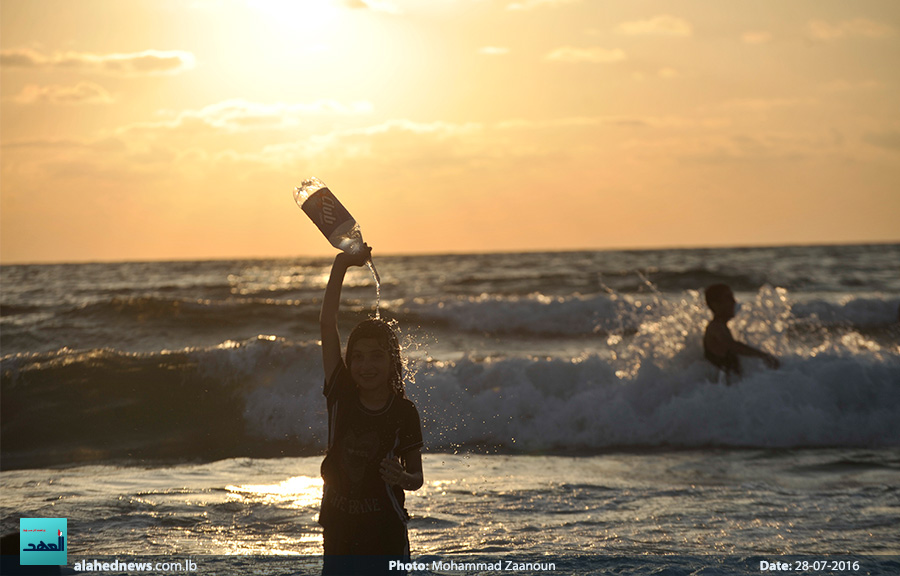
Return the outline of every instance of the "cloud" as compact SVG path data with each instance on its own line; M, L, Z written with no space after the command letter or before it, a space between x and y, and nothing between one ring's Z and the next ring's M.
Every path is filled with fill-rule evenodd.
M895 151L900 151L900 131L895 130L891 131L872 132L864 135L864 141L875 146Z
M727 101L721 105L724 109L751 111L766 111L774 109L791 107L809 104L808 100L799 99L777 98L772 98L768 99L762 98L756 99L739 99Z
M865 91L877 89L882 86L881 82L875 80L857 81L854 82L841 79L838 79L822 85L822 89L828 92L838 93L843 92L850 92Z
M821 20L810 21L807 26L807 33L810 38L821 41L831 41L846 38L856 37L877 38L889 37L895 35L895 29L888 25L863 18L857 18L836 23L831 23Z
M207 106L200 110L183 112L181 117L196 117L218 127L239 127L291 123L299 117L314 115L353 115L372 113L372 104L366 101L359 101L348 104L328 99L322 99L309 103L281 103L267 104L237 99L232 99Z
M659 158L671 158L681 161L714 164L728 164L758 162L764 163L794 161L806 158L821 157L833 154L838 143L832 134L772 133L730 134L715 130L706 132L697 132L657 136L652 133L644 137L638 135L622 143L623 147L643 156Z
M62 150L88 148L89 144L83 141L71 139L35 139L33 140L20 140L7 142L3 142L0 146L6 150L26 150L30 149L47 150L57 149Z
M680 76L678 70L670 67L666 67L658 70L658 77L665 79L672 79L676 78Z
M618 26L618 31L623 34L630 35L665 36L678 37L686 37L691 36L693 32L691 24L684 19L669 15L662 15L646 20L624 22Z
M136 123L121 129L120 132L152 132L163 131L204 132L212 130L234 133L264 130L278 130L299 126L304 119L313 116L333 116L364 115L372 112L372 104L363 100L347 104L327 99L319 100L309 103L273 103L269 104L237 99L230 99L195 110L187 110L176 113L162 112L172 118L164 121Z
M550 7L579 2L581 0L524 0L519 2L515 2L507 5L507 10L518 11L525 11L543 7Z
M83 82L73 86L64 86L52 85L46 86L26 85L19 95L15 97L15 101L25 104L46 103L60 105L107 104L115 102L112 96L104 87L88 82Z
M374 11L392 14L401 14L402 10L394 4L385 0L345 0L344 4L348 7L354 9L368 9Z
M741 39L745 44L756 45L765 44L771 41L772 36L769 32L763 31L747 31L742 35Z
M510 52L509 48L505 47L493 46L485 46L481 48L477 51L481 54L492 56L506 55Z
M11 68L71 70L93 71L115 75L130 76L161 74L176 74L192 69L195 65L195 59L192 53L183 51L169 51L149 50L135 53L113 54L97 54L74 52L57 52L49 56L27 48L0 50L0 66Z
M581 127L593 127L608 124L617 124L624 119L615 118L578 116L580 117L564 117L545 120L513 119L498 122L492 126L498 130L543 130L560 128Z
M351 161L355 163L362 159L366 159L387 165L409 163L417 166L430 165L437 163L452 164L454 159L467 158L486 153L477 139L470 136L483 133L483 126L476 123L458 124L443 122L418 122L402 119L395 119L371 126L336 130L285 143L268 145L258 154L252 155L261 163L277 166L291 166L300 161L306 162L313 161L320 166L339 166Z
M556 49L547 54L544 59L549 61L570 62L611 63L622 61L627 59L625 52L619 49L607 49L598 47L586 48L581 48L567 46Z

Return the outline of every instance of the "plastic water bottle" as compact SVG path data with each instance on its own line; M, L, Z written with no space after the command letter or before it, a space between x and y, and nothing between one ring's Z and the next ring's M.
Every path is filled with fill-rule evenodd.
M295 201L316 225L333 246L347 253L354 254L362 250L364 243L359 225L349 212L338 200L322 181L317 178L313 177L303 181L299 187L295 188L293 194ZM370 257L367 264L374 277L376 288L376 295L375 318L380 318L380 276Z
M317 178L313 177L302 182L300 186L294 189L294 200L316 225L333 246L348 253L354 254L360 251L364 244L360 228L356 221L325 184Z

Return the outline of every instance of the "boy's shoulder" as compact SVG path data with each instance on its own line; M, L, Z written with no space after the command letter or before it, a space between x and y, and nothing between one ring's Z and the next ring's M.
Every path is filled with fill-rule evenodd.
M714 319L709 321L706 328L705 332L707 335L712 334L725 333L730 334L730 330L728 327L726 322L719 320Z

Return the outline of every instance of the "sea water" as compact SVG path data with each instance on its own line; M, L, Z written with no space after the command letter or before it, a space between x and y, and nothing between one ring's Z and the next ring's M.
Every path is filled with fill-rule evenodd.
M900 325L900 245L886 245L383 257L384 317L397 325L409 359L407 391L423 420L425 485L407 499L413 559L425 560L431 574L433 561L556 562L556 573L587 574L759 574L761 561L859 560L862 569L819 573L897 574L900 544ZM322 533L315 520L322 486L318 471L327 434L317 320L330 259L101 263L3 267L0 330L2 385L2 532L17 531L20 517L68 517L70 558L141 556L179 560L191 555L200 573L316 573ZM731 285L743 307L730 325L736 337L781 357L778 371L750 359L740 382L727 387L702 357L701 336L710 315L702 298L702 287L721 280ZM348 272L340 321L343 334L372 311L373 279L361 269Z
M880 574L881 554L898 554L898 457L880 449L741 450L710 449L677 451L619 451L595 455L425 454L426 485L408 496L413 557L425 562L467 559L557 562L561 573L594 574L617 567L616 573L651 573L664 567L706 568L731 560L729 571L703 573L758 573L758 564L748 558L856 558L867 569L856 573ZM315 556L321 553L321 531L316 521L321 490L320 457L238 458L212 462L145 465L85 465L48 470L18 470L3 472L4 514L69 518L69 554L79 558L151 556L174 560L190 558L211 570L230 556Z

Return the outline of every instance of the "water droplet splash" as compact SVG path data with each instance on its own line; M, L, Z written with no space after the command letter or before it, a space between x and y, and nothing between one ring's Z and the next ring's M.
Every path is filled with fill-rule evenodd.
M372 273L375 281L376 292L375 315L375 319L380 319L380 311L381 285L380 276L371 258L367 261L367 265Z

